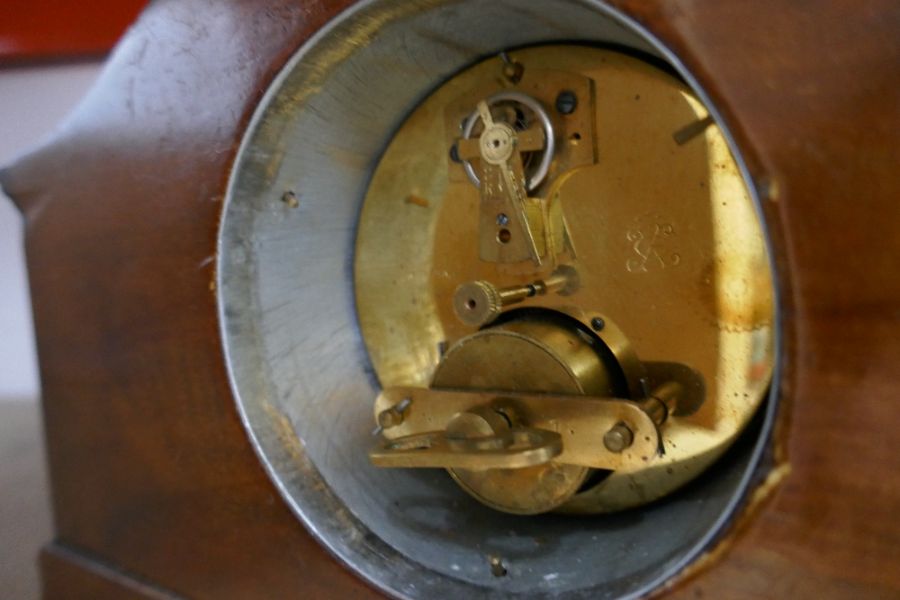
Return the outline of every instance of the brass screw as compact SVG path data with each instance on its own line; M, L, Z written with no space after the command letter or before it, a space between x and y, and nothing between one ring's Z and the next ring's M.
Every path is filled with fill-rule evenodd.
M291 190L284 192L281 199L283 203L287 205L290 208L297 208L299 205L299 200L295 193Z
M605 434L603 439L604 445L610 452L616 453L620 453L632 445L634 437L633 433L629 427L623 423L618 423Z
M493 556L489 556L489 561L492 575L496 577L502 577L507 575L507 570L502 561L499 557Z
M775 202L778 201L780 194L780 188L776 179L769 176L761 176L756 182L759 194L762 199Z
M503 75L511 84L516 84L521 80L524 73L524 66L520 63L513 61L506 52L501 52L500 56L504 64L502 70Z
M519 63L512 62L504 65L503 72L504 77L514 84L518 83L521 79L524 73L524 67Z
M388 429L396 426L400 424L404 421L405 417L404 413L412 402L411 398L405 398L398 403L390 408L383 411L378 415L378 423L380 429Z

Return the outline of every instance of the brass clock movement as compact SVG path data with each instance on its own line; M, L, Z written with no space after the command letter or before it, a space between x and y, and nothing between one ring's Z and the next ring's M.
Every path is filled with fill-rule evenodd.
M553 510L576 513L608 512L647 503L668 494L703 471L726 449L752 417L764 396L772 371L772 285L763 235L746 186L724 139L701 102L673 74L621 52L583 46L547 45L501 53L455 75L420 104L395 134L372 177L360 217L354 266L356 298L363 338L383 389L375 401L376 430L387 439L369 454L375 466L402 468L444 467L462 488L489 507L529 515Z

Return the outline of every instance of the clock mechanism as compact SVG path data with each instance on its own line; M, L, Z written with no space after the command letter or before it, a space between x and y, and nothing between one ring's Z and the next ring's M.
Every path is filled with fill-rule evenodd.
M582 46L548 45L501 53L453 76L419 105L396 132L371 179L359 220L354 271L357 309L363 337L382 389L373 406L379 441L369 455L373 465L388 468L443 468L470 496L497 510L518 514L610 512L650 502L678 488L708 467L748 424L767 390L773 365L771 276L763 236L738 167L705 107L675 75L621 52Z

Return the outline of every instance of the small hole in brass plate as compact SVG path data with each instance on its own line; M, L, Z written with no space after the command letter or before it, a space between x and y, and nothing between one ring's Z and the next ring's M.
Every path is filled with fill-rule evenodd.
M502 229L498 231L497 240L499 243L506 244L511 240L511 232L507 229Z

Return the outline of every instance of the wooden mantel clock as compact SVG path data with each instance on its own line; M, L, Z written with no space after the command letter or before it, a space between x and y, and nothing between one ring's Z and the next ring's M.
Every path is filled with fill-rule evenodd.
M117 47L96 86L53 139L2 172L2 184L25 216L56 531L40 556L47 598L545 598L888 598L900 596L900 413L895 409L900 359L900 10L889 0L864 2L503 0L233 1L185 0L153 2Z

